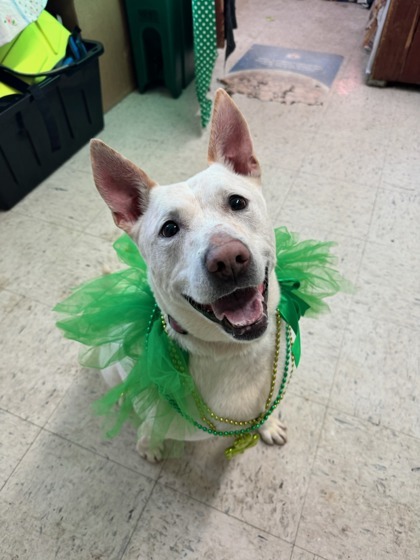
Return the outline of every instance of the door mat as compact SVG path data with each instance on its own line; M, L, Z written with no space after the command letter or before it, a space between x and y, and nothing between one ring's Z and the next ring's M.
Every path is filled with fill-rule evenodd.
M343 60L343 56L334 54L254 44L233 67L227 76L219 80L230 94L238 93L265 101L274 101L290 105L296 103L302 103L310 105L322 105Z

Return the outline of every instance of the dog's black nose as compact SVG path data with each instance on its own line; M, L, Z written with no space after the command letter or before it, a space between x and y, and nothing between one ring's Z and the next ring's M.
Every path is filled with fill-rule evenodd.
M205 260L205 264L207 269L210 274L214 275L223 280L235 280L239 277L247 270L250 260L250 253L248 249L242 242L227 235L216 235L211 238L209 248Z

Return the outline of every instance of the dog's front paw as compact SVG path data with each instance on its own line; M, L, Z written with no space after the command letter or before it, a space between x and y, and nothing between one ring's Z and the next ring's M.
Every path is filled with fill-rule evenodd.
M138 452L141 457L149 462L153 463L157 463L163 459L163 446L164 445L152 448L150 446L150 438L147 436L141 436L137 443L136 448Z
M264 442L269 445L277 444L278 445L284 445L287 441L287 427L281 422L279 418L274 417L270 417L258 430L261 437Z

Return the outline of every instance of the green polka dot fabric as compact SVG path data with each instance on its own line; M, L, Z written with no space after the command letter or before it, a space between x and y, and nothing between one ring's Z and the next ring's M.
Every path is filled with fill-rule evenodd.
M192 0L194 41L195 72L197 97L200 105L202 126L206 128L211 116L212 102L207 96L209 91L215 62L217 55L216 21L215 4L215 0Z

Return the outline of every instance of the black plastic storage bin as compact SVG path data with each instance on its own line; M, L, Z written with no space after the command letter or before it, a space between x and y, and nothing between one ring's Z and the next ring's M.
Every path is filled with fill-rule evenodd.
M86 57L68 67L65 73L46 78L37 86L38 94L26 93L0 113L0 208L7 210L11 208L68 159L104 127L98 58L103 52L103 47L99 42L83 40L88 53Z

